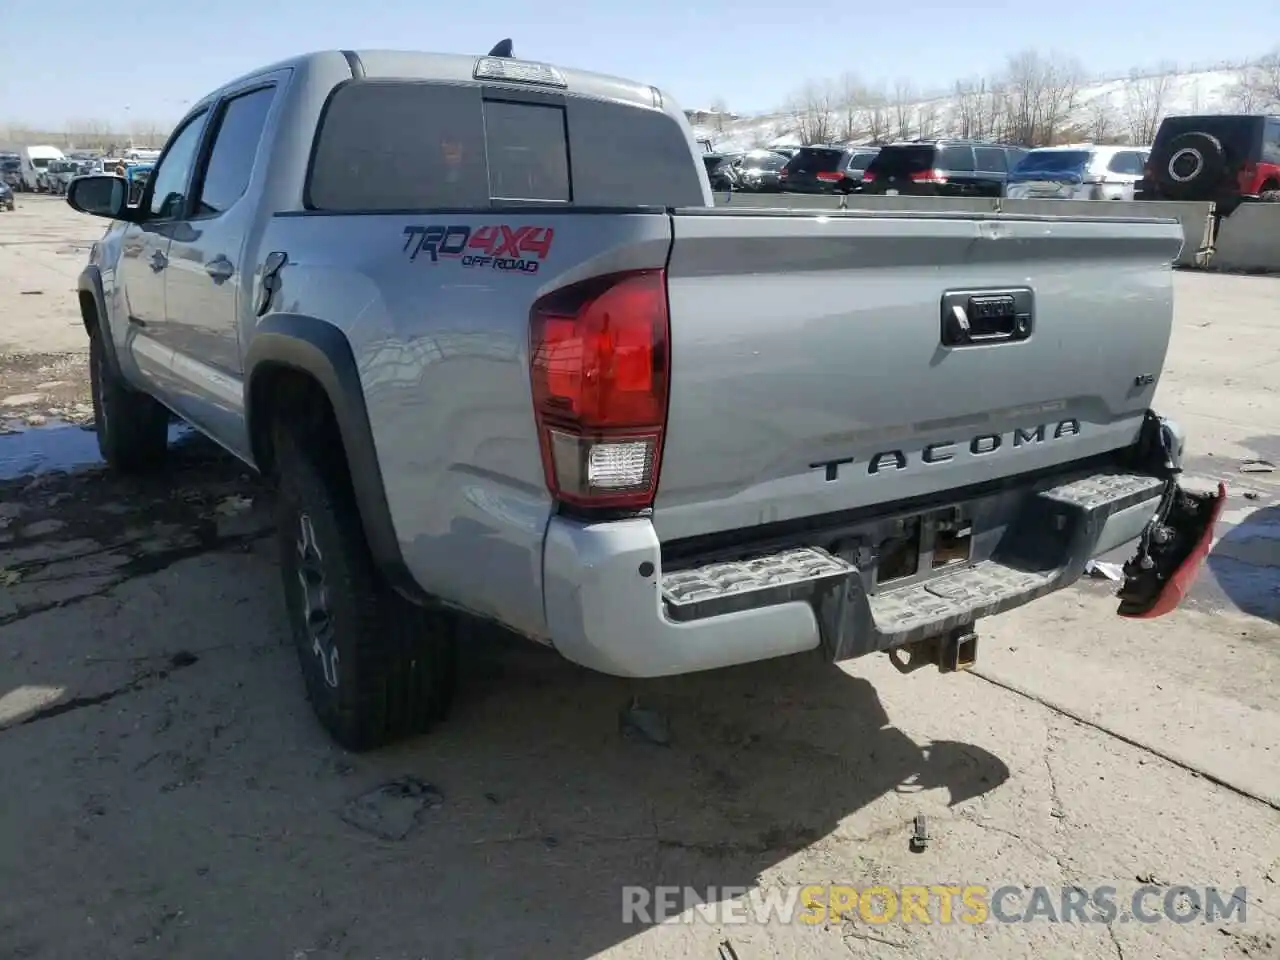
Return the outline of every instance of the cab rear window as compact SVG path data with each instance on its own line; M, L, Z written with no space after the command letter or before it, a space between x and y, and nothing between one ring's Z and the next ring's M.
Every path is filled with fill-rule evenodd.
M934 165L936 152L934 145L890 145L882 148L866 169L873 174L884 176L899 176L926 171Z
M833 149L807 147L800 149L787 165L789 173L794 174L823 173L833 172L839 169L841 160L845 151Z
M317 132L304 200L309 209L339 212L485 208L530 202L609 207L700 205L703 201L699 176L685 133L673 119L658 111L570 96L505 93L497 88L406 80L351 80L333 92Z

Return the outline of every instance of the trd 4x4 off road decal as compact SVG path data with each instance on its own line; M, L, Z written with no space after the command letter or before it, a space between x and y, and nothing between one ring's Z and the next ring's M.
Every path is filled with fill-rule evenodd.
M414 261L422 254L428 256L433 264L443 259L458 260L463 267L537 273L550 251L554 233L552 227L532 226L487 225L476 228L466 225L412 225L404 228L405 241L403 251L407 253L410 261Z

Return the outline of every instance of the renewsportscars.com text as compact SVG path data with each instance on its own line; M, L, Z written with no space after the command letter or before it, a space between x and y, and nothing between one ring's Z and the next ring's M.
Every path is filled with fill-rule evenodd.
M962 924L1054 922L1059 923L1217 923L1246 921L1247 890L1243 887L1232 888L1144 885L1127 892L1108 885L1094 888L1071 887L959 885L903 885L899 886L812 885L750 890L744 887L622 887L622 917L624 923L698 922L751 924L790 923L821 924L855 917L868 924Z

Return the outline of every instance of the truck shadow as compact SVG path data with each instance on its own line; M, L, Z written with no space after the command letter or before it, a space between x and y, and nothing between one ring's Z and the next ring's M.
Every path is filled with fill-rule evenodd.
M1254 511L1226 532L1215 545L1208 558L1207 564L1218 586L1230 601L1244 613L1280 623L1280 506L1271 506Z
M685 677L635 683L575 668L552 651L484 627L466 643L455 713L429 735L366 756L345 755L324 736L307 707L280 605L279 577L263 491L217 460L187 465L150 483L125 483L97 473L53 478L32 490L0 485L19 506L0 565L21 578L0 591L16 608L0 620L6 658L0 700L49 695L0 732L0 760L19 786L0 817L0 832L15 839L15 856L0 859L0 887L22 888L10 917L26 916L6 937L58 947L53 955L108 955L146 941L140 956L452 957L589 958L645 932L660 916L624 916L624 888L672 888L715 900L719 891L818 882L868 882L908 846L914 813L931 814L994 790L1011 776L1003 760L960 739L918 743L893 724L872 682L806 655ZM622 734L619 715L635 698L669 722L669 745ZM108 929L50 919L82 914L90 901L128 916ZM97 567L117 551L129 562Z
M630 903L654 903L655 888L671 888L680 913L688 897L715 902L723 889L771 886L761 875L822 842L843 847L838 860L858 859L851 850L907 849L914 812L938 809L938 798L898 796L945 788L949 807L995 789L1011 775L1002 760L977 746L948 740L919 744L892 725L872 683L805 655L722 671L639 683L589 673L527 643L490 635L472 646L465 660L460 703L451 721L421 743L369 759L390 772L400 761L440 786L448 803L465 805L469 856L455 861L446 883L431 884L429 917L419 896L398 896L400 877L382 877L385 909L418 935L410 941L429 956L508 956L589 957L641 933L662 916L642 910L624 918L624 887L641 888ZM635 697L670 723L671 739L667 746L621 734L618 717ZM429 864L447 858L426 829L406 841L405 862ZM806 881L834 881L836 877L799 875Z

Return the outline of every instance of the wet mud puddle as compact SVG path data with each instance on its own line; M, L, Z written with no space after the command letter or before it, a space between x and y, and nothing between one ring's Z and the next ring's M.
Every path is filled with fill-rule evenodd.
M44 419L38 426L19 419L0 420L0 481L55 472L69 472L104 467L98 450L97 437L92 424L80 424L54 417ZM191 429L182 423L170 426L169 438L171 445L183 449L198 442Z
M16 420L0 421L0 480L7 480L54 471L70 471L101 464L96 436L91 425L79 425L55 418L38 427Z

